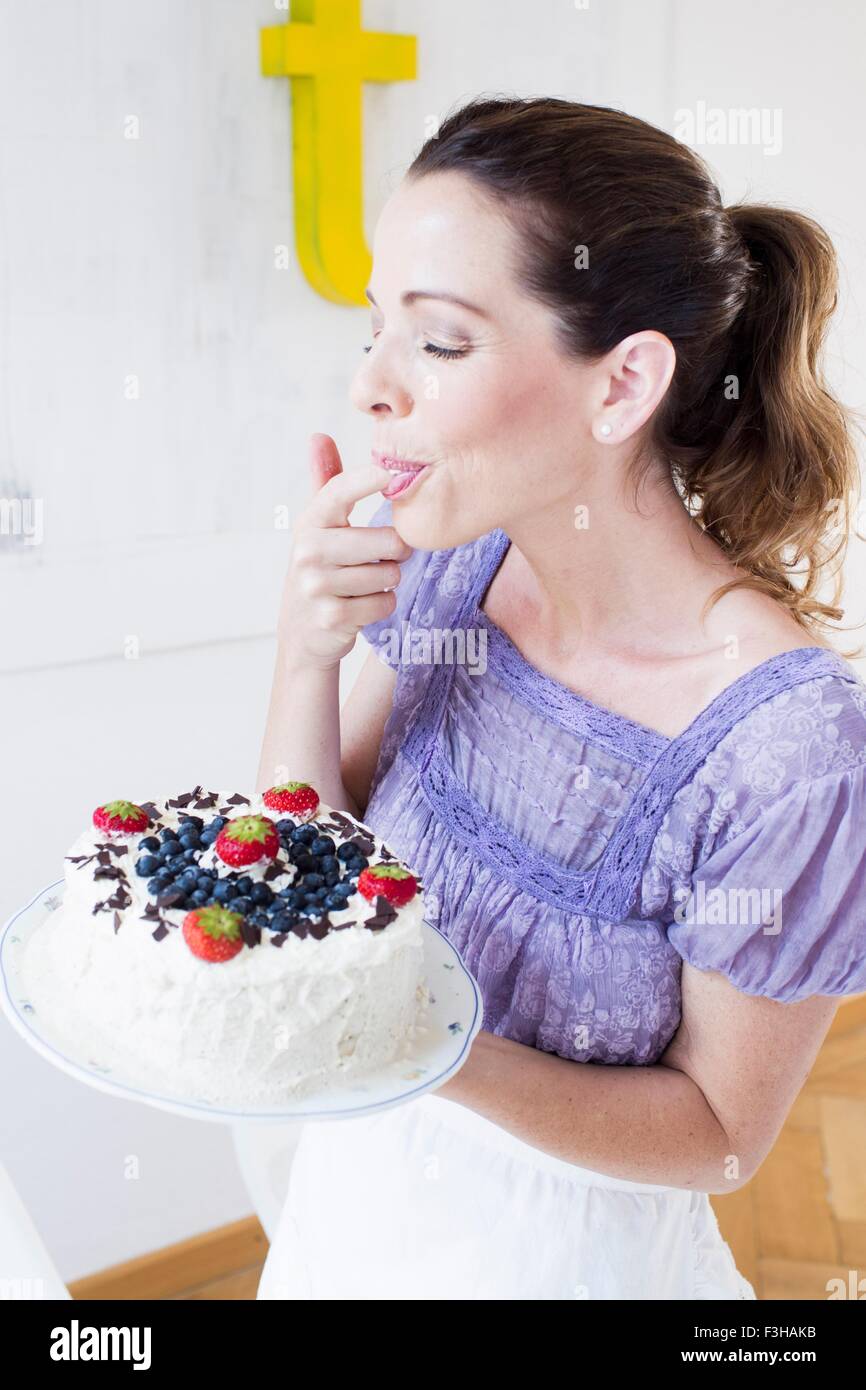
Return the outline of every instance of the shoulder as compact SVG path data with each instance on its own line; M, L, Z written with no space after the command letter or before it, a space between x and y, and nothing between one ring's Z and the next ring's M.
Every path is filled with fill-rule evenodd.
M689 782L676 795L673 803L694 817L700 804L706 813L695 818L702 853L712 852L728 839L739 834L781 798L822 778L841 778L866 765L866 687L852 666L833 653L829 653L837 669L799 682L769 695L734 723L709 752Z
M712 744L687 780L673 793L653 841L644 876L644 904L660 903L667 895L673 882L681 879L732 842L783 816L796 814L814 821L822 816L826 800L866 786L866 686L854 668L831 651L830 670L767 695L733 724Z

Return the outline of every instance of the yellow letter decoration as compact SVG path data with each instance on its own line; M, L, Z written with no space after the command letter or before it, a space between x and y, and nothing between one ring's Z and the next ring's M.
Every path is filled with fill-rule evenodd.
M361 0L292 0L289 23L261 30L261 67L266 76L289 76L292 86L293 160L296 246L306 280L325 298L341 304L364 305L371 264L363 227L362 83L414 79L416 75L416 40L414 36L361 31Z

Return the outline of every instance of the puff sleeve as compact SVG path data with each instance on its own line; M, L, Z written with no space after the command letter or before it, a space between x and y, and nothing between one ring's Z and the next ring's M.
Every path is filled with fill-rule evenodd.
M384 618L368 624L360 629L363 636L385 663L395 669L400 667L400 653L410 616L427 563L431 555L430 551L415 549L408 559L400 564L401 578L396 590L396 607L393 613ZM390 499L384 499L367 524L371 526L384 526L393 525L392 506Z
M790 1003L816 994L841 995L866 991L866 764L861 764L797 783L759 814L753 823L709 855L680 890L666 937L684 959L697 968L722 972L743 992Z

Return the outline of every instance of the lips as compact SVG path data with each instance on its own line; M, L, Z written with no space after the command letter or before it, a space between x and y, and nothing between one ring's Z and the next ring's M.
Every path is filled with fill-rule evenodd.
M428 468L427 464L386 455L374 451L374 458L378 464L394 474L394 480L381 490L383 496L390 499L405 493Z

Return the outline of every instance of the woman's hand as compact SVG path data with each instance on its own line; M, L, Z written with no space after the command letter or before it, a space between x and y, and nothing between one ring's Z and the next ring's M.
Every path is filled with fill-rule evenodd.
M393 590L400 581L399 564L413 553L393 527L352 527L348 517L357 501L385 487L392 476L386 469L373 464L346 475L334 440L323 433L311 436L312 500L294 523L292 551L284 586L277 631L278 644L295 661L322 669L334 668L352 648L360 627L392 614L397 604Z

